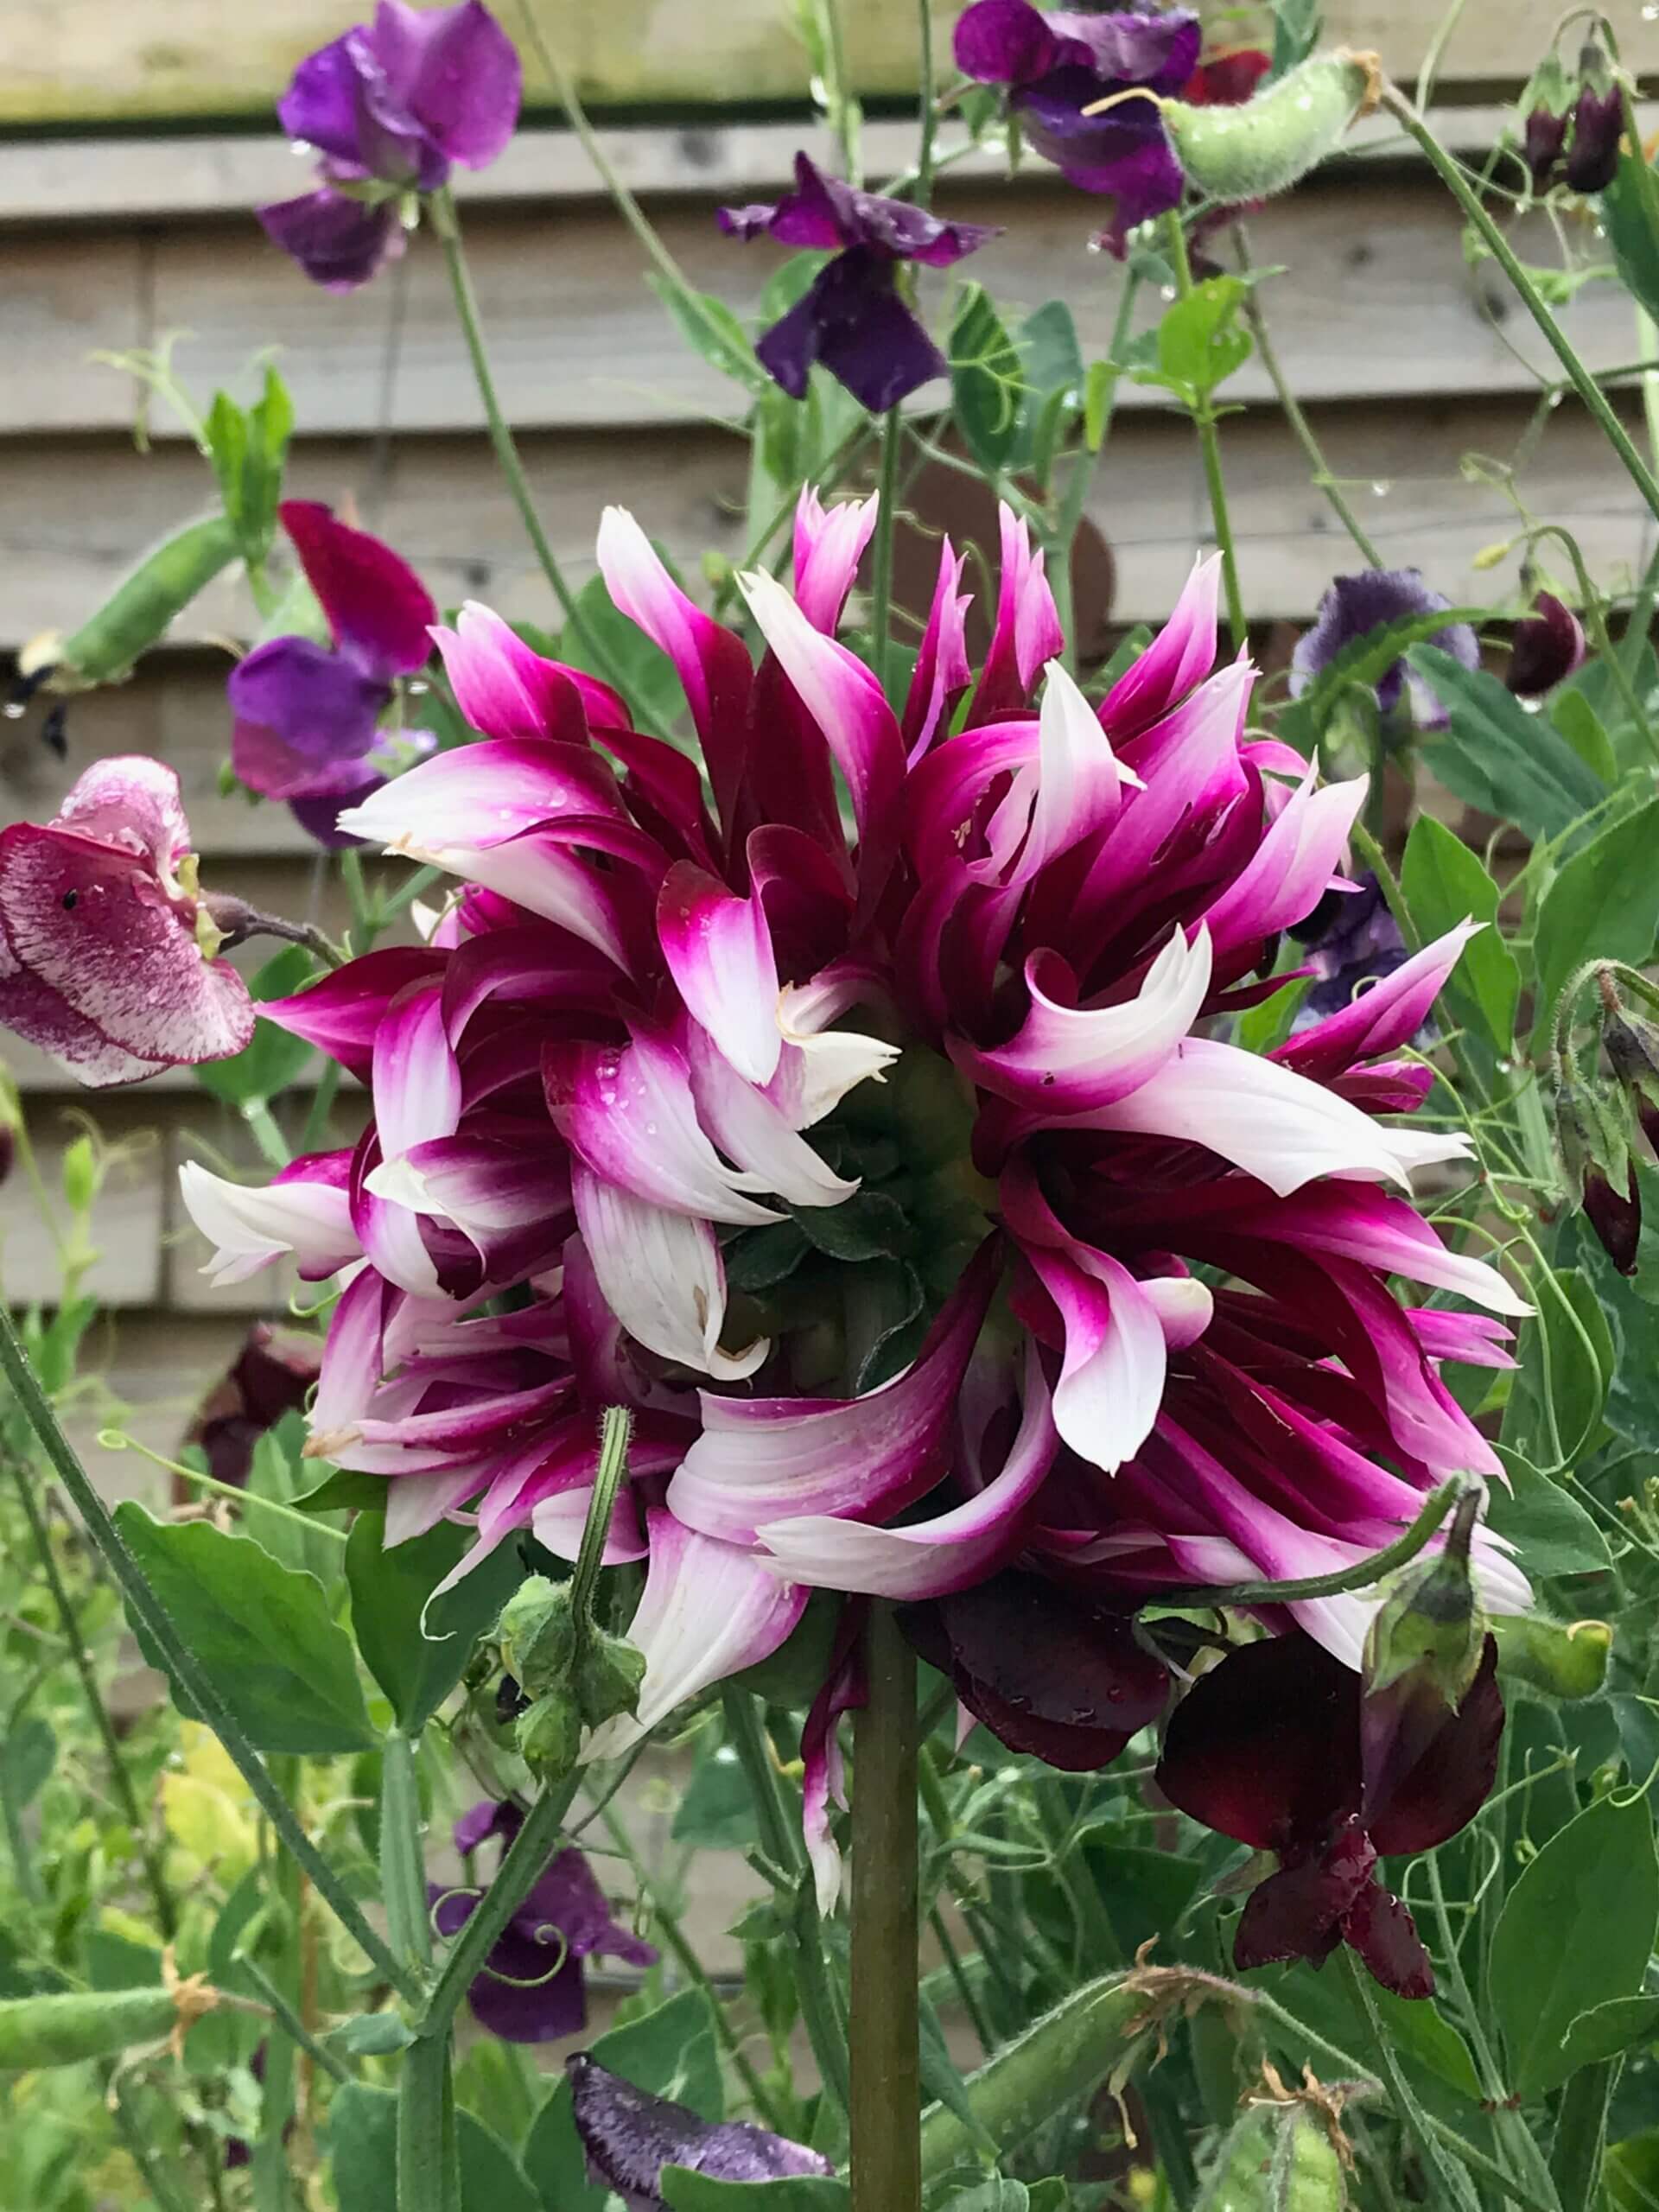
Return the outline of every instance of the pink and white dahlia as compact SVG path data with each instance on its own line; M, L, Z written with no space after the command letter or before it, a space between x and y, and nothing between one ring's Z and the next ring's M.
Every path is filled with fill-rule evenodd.
M232 1277L288 1249L310 1277L346 1268L312 1419L315 1452L387 1478L393 1541L452 1516L476 1527L473 1560L518 1529L569 1555L583 1525L604 1407L626 1402L637 1417L609 1556L649 1560L633 1635L649 1660L638 1719L609 1723L592 1748L613 1753L689 1696L780 1645L816 1586L905 1601L916 1637L1008 1740L1070 1764L1102 1764L1162 1701L1163 1674L1127 1623L1170 1587L1314 1576L1357 1562L1395 1536L1448 1474L1497 1475L1497 1459L1440 1379L1441 1359L1503 1361L1503 1326L1459 1309L1408 1307L1390 1276L1503 1316L1527 1310L1498 1272L1449 1249L1413 1206L1412 1173L1462 1155L1463 1139L1410 1125L1428 1072L1402 1054L1471 931L1465 924L1265 1057L1227 1041L1228 1016L1264 994L1280 932L1305 918L1338 874L1363 784L1321 785L1300 758L1249 731L1249 664L1216 666L1216 563L1199 563L1164 632L1094 707L1067 673L1041 556L1005 512L995 633L976 683L963 651L962 563L948 543L912 681L899 709L836 632L875 509L804 498L791 592L765 573L741 579L762 658L681 592L627 513L607 512L598 554L613 600L675 663L701 757L641 734L613 690L539 657L481 607L436 636L457 700L481 741L418 765L342 817L350 834L450 872L456 895L425 948L373 953L264 1012L366 1081L374 1116L356 1150L301 1161L259 1192L188 1170L187 1199ZM1357 1665L1373 1599L1310 1599L1267 1614ZM1482 1535L1475 1555L1489 1605L1512 1609L1528 1594L1498 1539ZM815 1802L823 1803L825 1741L846 1672L815 1713Z

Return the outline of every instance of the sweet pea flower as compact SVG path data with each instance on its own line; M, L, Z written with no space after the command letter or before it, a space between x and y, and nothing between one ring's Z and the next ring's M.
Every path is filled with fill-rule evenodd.
M687 2106L645 2092L583 2052L567 2059L574 2121L594 2183L616 2191L628 2212L660 2212L666 2202L660 2191L664 2168L677 2167L728 2183L748 2183L802 2176L830 2176L835 2169L822 2154L749 2122L707 2122Z
M1408 616L1427 614L1450 607L1452 602L1427 585L1419 569L1374 570L1335 578L1320 601L1313 626L1300 639L1293 652L1289 681L1291 696L1300 696L1344 649L1377 627ZM1392 664L1375 686L1378 711L1387 718L1407 702L1419 728L1441 730L1449 725L1449 711L1402 658ZM1479 645L1470 625L1455 622L1434 635L1431 642L1471 670L1479 666Z
M1035 149L1082 190L1112 196L1116 203L1102 240L1121 259L1130 228L1179 205L1184 184L1182 170L1154 99L1125 98L1103 115L1086 111L1120 92L1180 95L1194 77L1202 35L1198 15L1180 7L1159 14L1123 10L1097 15L1070 10L1040 10L1025 0L976 0L958 17L953 41L957 67L977 82L1007 86L1009 109Z
M1516 624L1506 679L1510 690L1522 698L1540 698L1573 674L1585 661L1586 649L1584 630L1577 616L1554 594L1540 591L1535 598L1533 612Z
M746 240L764 235L789 246L831 250L836 257L817 275L802 300L762 336L755 349L763 365L789 397L804 397L810 365L817 361L874 414L894 406L920 385L948 372L948 364L898 289L898 264L909 261L939 269L950 266L1001 232L990 226L945 221L907 202L869 194L821 173L804 152L795 161L796 189L776 203L721 209L716 219L727 234Z
M1421 1026L1475 926L1460 925L1263 1057L1218 1033L1339 873L1365 783L1332 783L1250 730L1251 666L1216 661L1218 563L1198 563L1166 628L1095 707L1064 670L1058 612L1026 526L1004 512L994 636L977 671L963 651L960 559L948 543L908 697L894 706L836 633L875 509L806 495L797 515L794 582L744 575L760 659L676 585L632 516L606 513L598 562L613 601L675 664L702 760L638 733L616 693L533 652L481 607L437 639L474 741L417 765L344 814L345 831L456 879L451 917L429 945L376 952L263 1009L367 1085L372 1116L355 1148L297 1161L263 1190L191 1171L184 1197L227 1281L289 1250L311 1277L341 1270L307 1450L386 1480L389 1542L453 1516L475 1532L461 1574L518 1530L573 1558L594 1491L600 1416L626 1405L634 1430L604 1554L646 1569L629 1635L646 1659L637 1712L594 1730L582 1755L617 1758L687 1700L781 1647L817 1589L895 1602L975 1713L1006 1739L1069 1767L1103 1764L1163 1707L1170 1670L1136 1613L1167 1590L1345 1572L1395 1538L1450 1473L1502 1479L1498 1459L1440 1379L1443 1357L1503 1357L1503 1321L1404 1306L1395 1276L1504 1318L1528 1308L1492 1265L1449 1248L1410 1203L1412 1174L1466 1153L1460 1135L1411 1123L1422 1092L1396 1055ZM849 1605L804 1745L808 1835L821 1898L835 1897L836 1716L860 1694ZM1355 1668L1377 1599L1362 1592L1293 1601L1268 1616ZM1476 1530L1472 1568L1489 1610L1522 1609L1529 1592L1499 1537Z
M149 757L133 756L105 760L81 776L48 824L14 823L0 832L0 1023L40 1047L89 1088L137 1082L162 1068L226 1058L244 1049L252 1036L254 1015L246 988L234 969L214 955L226 937L200 893L176 773Z
M588 1955L610 1955L644 1967L657 1961L657 1949L614 1921L606 1897L580 1849L558 1847L486 1956L484 1967L468 1987L468 2001L480 2026L504 2039L521 2043L546 2042L580 2032L588 2020L582 1963ZM471 1808L454 1826L454 1847L467 1859L491 1839L499 1839L504 1853L522 1824L522 1815L510 1803L485 1800ZM445 1938L459 1933L484 1893L429 1885L435 1928Z
M289 802L304 824L325 843L339 842L333 823L342 806L361 801L379 785L391 762L391 741L383 737L380 721L394 695L395 678L422 668L429 658L437 610L419 579L397 555L374 537L341 522L321 502L289 500L278 512L332 634L329 647L300 633L277 636L255 646L232 670L226 689L233 719L232 763L238 778L252 791Z
M247 1479L259 1438L276 1427L287 1414L302 1411L320 1370L319 1349L314 1339L277 1331L261 1321L251 1328L237 1358L198 1407L187 1440L202 1451L210 1473L220 1482L239 1484Z
M422 10L394 0L380 0L372 22L355 27L301 61L276 111L283 128L296 143L318 153L317 189L256 211L270 238L295 257L312 279L333 291L355 289L403 249L404 232L398 201L409 194L432 193L446 185L454 165L485 168L504 151L516 125L521 95L521 69L516 48L480 0Z

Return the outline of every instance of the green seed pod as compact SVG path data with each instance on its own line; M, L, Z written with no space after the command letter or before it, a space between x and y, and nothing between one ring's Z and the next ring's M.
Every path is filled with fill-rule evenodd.
M575 1652L575 1625L570 1606L569 1585L556 1585L546 1577L531 1576L519 1587L503 1611L496 1633L504 1664L531 1700L545 1695L564 1682Z
M1346 2199L1339 2159L1327 2128L1305 2104L1293 2103L1253 2105L1236 2124L1200 2202L1201 2212L1340 2212Z
M88 2059L111 2056L135 2044L156 2042L171 2034L183 2015L174 1993L162 1987L114 1992L49 1994L0 2001L0 2069L23 2069L72 2064Z
M1500 1673L1520 1681L1550 1699L1575 1702L1598 1694L1605 1683L1613 1633L1610 1624L1597 1620L1579 1621L1567 1626L1535 1618L1503 1617L1491 1623L1498 1644Z
M152 549L116 588L108 601L60 646L55 656L51 689L72 692L124 679L143 652L158 642L175 618L237 555L237 538L230 520L220 513L187 525Z
M560 1688L537 1700L518 1719L516 1740L520 1757L542 1782L556 1782L570 1773L577 1760L582 1732L582 1717L575 1700L568 1688Z
M646 1662L645 1654L623 1638L595 1628L590 1631L575 1668L575 1693L582 1719L594 1729L616 1715L635 1713Z
M1227 205L1275 195L1295 183L1334 149L1355 117L1375 100L1380 68L1375 54L1342 51L1313 55L1241 106L1194 106L1170 99L1160 102L1165 123L1188 181L1206 197Z

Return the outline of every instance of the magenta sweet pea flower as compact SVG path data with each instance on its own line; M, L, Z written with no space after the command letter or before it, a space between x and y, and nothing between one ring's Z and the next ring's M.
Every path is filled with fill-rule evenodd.
M437 609L415 573L382 542L338 520L326 505L289 499L279 514L333 634L330 647L303 635L282 635L254 647L232 671L226 689L234 721L231 761L240 781L264 797L289 801L306 827L326 843L341 842L334 824L342 807L363 800L384 780L394 745L380 727L397 677L422 668L430 656ZM430 739L416 732L416 749L429 749Z
M1001 232L995 227L945 221L907 202L869 194L821 173L804 152L795 161L796 189L777 203L721 209L716 218L726 233L747 240L764 234L791 247L827 249L836 256L819 273L801 301L764 335L755 349L764 366L791 397L804 397L811 365L819 362L872 413L884 412L934 377L947 374L948 364L897 289L898 267L902 261L948 268Z
M303 59L277 109L289 137L319 155L317 190L257 211L267 234L298 261L313 280L334 291L355 289L402 248L403 227L397 203L406 194L434 192L447 183L455 164L482 169L499 157L512 135L521 99L521 69L515 47L480 0L423 10L394 0L379 0L374 17Z
M1097 15L1070 10L1040 10L1025 0L977 0L959 16L954 35L955 60L965 75L979 82L1008 87L1008 107L1035 149L1080 189L1112 197L1116 202L1102 240L1122 258L1130 228L1179 205L1184 176L1154 99L1124 98L1104 114L1086 112L1103 100L1137 90L1160 96L1179 96L1192 79L1198 62L1202 31L1197 14L1179 7L1161 14L1123 10Z
M1492 1786L1504 1713L1496 1677L1496 1643L1488 1637L1478 1674L1456 1708L1437 1707L1438 1722L1418 1728L1407 1741L1366 1726L1361 1678L1306 1637L1292 1635L1234 1649L1180 1700L1170 1721L1156 1780L1165 1797L1209 1827L1280 1858L1280 1867L1252 1891L1235 1933L1235 1962L1240 1970L1301 1957L1319 1964L1346 1942L1380 1984L1404 1998L1427 1999L1435 1987L1433 1968L1407 1909L1378 1878L1379 1858L1427 1851L1454 1836L1474 1817Z
M614 2190L629 2212L662 2212L661 2179L664 2168L679 2167L721 2182L747 2183L802 2176L830 2176L835 2170L822 2154L749 2122L708 2122L685 2105L645 2092L583 2052L567 2059L574 2119L591 2177L597 2186Z
M334 1057L368 1087L372 1116L355 1148L297 1162L263 1189L188 1171L184 1198L229 1281L289 1251L308 1276L350 1270L332 1317L308 1449L386 1480L391 1542L453 1516L475 1533L460 1574L519 1529L573 1557L594 1489L599 1414L625 1403L635 1427L605 1554L646 1569L629 1634L647 1660L637 1711L592 1732L584 1756L616 1758L691 1697L779 1649L817 1588L898 1602L971 1712L1011 1742L1070 1767L1104 1764L1163 1707L1169 1669L1141 1613L1170 1587L1329 1574L1390 1542L1450 1472L1500 1475L1496 1455L1440 1379L1443 1358L1497 1358L1523 1301L1491 1264L1451 1249L1410 1203L1411 1173L1465 1154L1460 1136L1412 1125L1422 1069L1402 1059L1473 929L1460 925L1262 1057L1225 1041L1231 1014L1261 993L1281 935L1317 909L1342 866L1364 783L1321 784L1300 757L1250 734L1249 663L1216 664L1217 563L1198 563L1168 624L1096 708L1064 670L1054 601L1024 525L1004 516L993 639L977 671L964 653L961 560L948 543L908 697L894 707L837 632L874 509L806 496L797 517L794 581L743 576L761 658L690 601L626 513L605 515L598 561L613 601L675 664L702 761L638 733L617 694L533 652L486 609L467 608L437 643L475 741L419 764L344 814L346 832L452 875L455 898L432 944L369 955L263 1012ZM804 1744L808 1827L821 1897L835 1897L836 1719L861 1694L848 1611ZM1375 1597L1300 1599L1271 1617L1357 1667ZM1499 1538L1477 1529L1472 1567L1489 1609L1521 1609L1529 1592ZM1396 1297L1394 1277L1458 1301L1429 1315Z
M225 937L200 893L175 772L148 757L134 756L101 761L79 779L49 824L14 823L0 832L0 1022L48 1052L83 1084L99 1088L138 1081L164 1067L221 1058L239 1052L251 1039L254 1017L246 987L230 964L214 956Z
M646 1967L658 1958L655 1948L618 1923L584 1855L573 1846L559 1847L513 1915L468 1989L468 2001L480 2026L508 2041L534 2044L578 2033L587 2024L582 1961L592 1955L609 1955ZM505 1852L522 1824L522 1815L510 1803L485 1799L457 1821L453 1834L456 1849L467 1859L490 1839L499 1839ZM454 1936L470 1917L483 1892L429 1886L435 1927L442 1937Z
M1313 626L1301 637L1293 652L1289 683L1291 696L1299 697L1344 649L1377 627L1408 616L1427 614L1449 608L1452 602L1427 585L1419 569L1374 570L1335 578L1321 601ZM1449 710L1402 658L1392 664L1375 686L1378 711L1388 717L1406 703L1417 727L1428 730L1444 729L1449 723ZM1479 645L1471 626L1457 622L1437 632L1431 641L1471 671L1479 665Z

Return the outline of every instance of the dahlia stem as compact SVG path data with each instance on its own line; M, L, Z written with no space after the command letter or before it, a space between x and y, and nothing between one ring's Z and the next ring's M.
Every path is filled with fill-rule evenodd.
M451 191L447 186L432 195L431 207L456 309L495 455L543 573L558 603L569 631L597 673L627 697L628 679L586 619L570 589L539 518L510 425L501 406L487 353L477 299L462 244L458 213ZM671 734L651 715L654 734L666 738ZM650 710L636 702L636 711L645 715Z
M1659 480L1645 463L1595 378L1588 371L1499 228L1468 183L1453 157L1446 151L1411 102L1390 81L1383 81L1379 104L1399 121L1444 183L1503 272L1562 365L1577 394L1609 442L1651 512L1659 518Z
M894 535L903 426L899 407L889 409L883 423L877 518L872 573L871 629L873 669L884 696L887 690Z
M1217 422L1211 394L1205 391L1196 394L1191 415L1198 435L1217 543L1221 555L1231 646L1236 653L1244 646L1248 634L1222 465ZM1179 297L1190 299L1195 289L1180 211L1173 209L1163 219Z
M921 2190L918 1873L918 1729L915 1659L889 1605L874 1605L866 1634L868 1701L856 1717L852 1841L851 2058L851 2199L853 2212L917 2212Z
M365 1916L343 1881L310 1839L226 1703L215 1682L179 1635L170 1616L123 1539L107 1508L74 1453L29 1358L7 1307L0 1303L0 1366L48 1459L63 1484L95 1548L109 1567L136 1624L150 1637L168 1671L235 1763L277 1837L379 1974L405 1998L418 2001L424 1993Z

